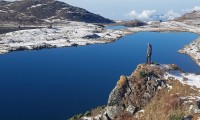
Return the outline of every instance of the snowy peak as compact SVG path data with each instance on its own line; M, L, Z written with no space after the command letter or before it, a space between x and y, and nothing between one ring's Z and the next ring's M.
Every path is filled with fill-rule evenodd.
M78 21L92 23L110 23L114 22L101 16L90 12L84 9L77 7L71 6L66 3L54 0L21 0L19 1L10 2L6 1L0 1L0 21L3 22L14 22L20 24L38 24L45 23L45 21L61 20Z

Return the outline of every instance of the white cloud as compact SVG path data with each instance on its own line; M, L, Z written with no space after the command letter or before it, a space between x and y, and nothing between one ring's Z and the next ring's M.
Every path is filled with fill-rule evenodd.
M194 6L196 7L192 8L192 11L200 11L200 6Z
M167 13L159 17L162 19L171 20L172 20L176 18L181 16L181 15L177 13L173 10L169 10Z
M145 20L149 20L154 14L155 16L156 10L144 10L140 13L138 13L134 10L132 11L127 14L124 15L134 19Z
M144 10L140 13L135 11L135 10L132 11L127 14L125 14L125 16L132 19L147 20L172 20L179 17L184 14L187 13L189 13L195 11L200 11L200 6L195 6L195 7L188 9L183 9L180 11L178 11L170 10L163 14L158 15L158 14L155 13L158 11L154 10Z
M153 16L156 12L156 10L142 10L144 11L140 14L138 16L139 19L148 19Z
M134 11L132 11L129 13L125 15L129 16L133 18L137 18L138 15L136 11L132 10Z
M196 6L190 9L182 9L181 11L185 13L187 13L195 11L200 11L200 6Z

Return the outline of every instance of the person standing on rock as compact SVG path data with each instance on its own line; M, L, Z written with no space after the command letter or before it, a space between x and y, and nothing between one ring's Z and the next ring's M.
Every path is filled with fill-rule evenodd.
M149 42L148 44L147 53L146 59L146 63L149 64L151 64L151 60L152 52L152 46Z

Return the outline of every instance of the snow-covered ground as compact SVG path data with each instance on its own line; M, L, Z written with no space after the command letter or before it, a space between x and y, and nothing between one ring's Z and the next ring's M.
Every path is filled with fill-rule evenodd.
M149 22L149 25L137 27L127 28L127 31L134 32L150 31L160 32L164 31L163 32L171 31L184 32L191 32L195 33L200 34L200 28L198 26L188 25L184 23L173 21L168 21L166 22Z
M172 78L176 79L174 80L179 80L181 83L186 84L192 86L196 86L194 87L200 88L200 75L198 75L190 73L181 73L177 71L172 71L170 72L166 72L165 75L165 79Z
M196 88L200 88L200 75L195 74L191 73L182 73L178 71L168 71L170 72L166 72L164 75L164 78L167 79L174 78L172 79L179 80L181 83L189 85L193 87L195 86Z
M172 78L174 80L179 80L181 83L186 84L191 86L195 86L196 88L200 88L200 75L192 73L186 73L182 72L179 70L174 69L174 67L175 67L177 66L173 64L171 65L167 64L163 64L157 65L152 64L151 67L157 67L159 68L164 72L163 77L163 78L167 80Z
M192 57L195 62L200 66L200 38L198 38L198 39L194 41L188 45L187 45L182 49L178 51L181 53L183 53L188 55Z
M111 30L105 29L99 26L91 24L80 22L67 22L69 23L63 26L53 26L53 28L45 28L37 29L23 30L12 32L0 35L0 54L8 53L8 52L20 50L28 50L35 49L50 48L57 47L72 46L85 45L99 43L104 43L111 42L123 36L124 32L117 30Z

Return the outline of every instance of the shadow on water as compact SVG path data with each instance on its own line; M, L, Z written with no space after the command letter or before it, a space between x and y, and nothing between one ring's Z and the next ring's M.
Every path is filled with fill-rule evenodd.
M145 59L147 43L150 42L153 46L153 61L160 63L170 64L174 63L181 67L184 71L200 73L200 69L191 58L186 55L180 54L176 51L198 37L198 35L190 33L164 33L142 32L131 35L128 35L113 43L93 45L77 47L72 47L52 49L37 51L33 51L15 52L3 55L0 56L0 93L1 97L0 102L0 120L35 120L39 119L46 120L64 120L75 114L80 113L100 105L106 104L109 94L115 85L120 75L130 75L131 73L139 63L145 62Z

